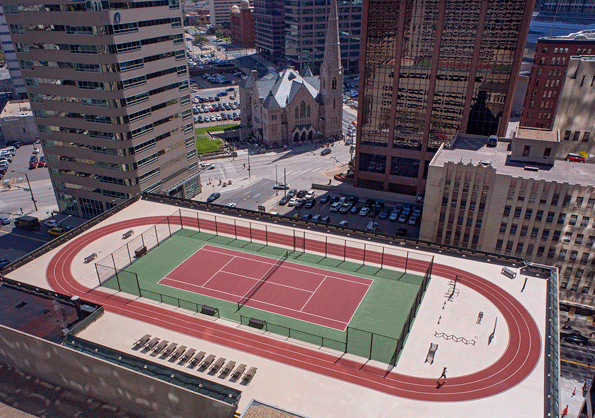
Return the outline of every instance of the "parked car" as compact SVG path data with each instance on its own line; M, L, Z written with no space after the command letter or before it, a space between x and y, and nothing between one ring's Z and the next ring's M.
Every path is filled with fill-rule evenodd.
M0 216L0 225L7 225L11 222L9 218L4 216Z
M220 193L216 192L214 192L207 198L207 202L211 203L220 197Z
M360 211L360 207L353 205L351 209L350 208L350 213L352 214L356 214Z
M316 203L316 199L312 198L313 199L307 199L305 205L306 208L312 208Z
M418 215L413 214L410 218L408 222L409 225L413 225L412 226L417 224L419 219Z
M379 219L383 220L388 218L389 214L388 215L388 210L386 209L382 211L379 216Z
M52 228L59 227L59 223L55 220L48 220L44 222L44 225L48 227L48 228Z
M352 204L350 203L343 203L339 209L339 213L344 214L348 213L350 210L352 206Z
M0 269L4 268L6 265L10 264L10 261L6 259L0 259Z
M35 147L32 152L33 154L37 154L40 153L40 149L36 147Z
M368 207L364 207L360 210L359 215L361 216L365 216L369 214L370 210Z
M408 215L404 213L403 213L399 216L398 221L400 223L406 223L408 218Z
M297 204L297 200L299 199L296 198L290 198L289 203L288 201L288 206L290 206L291 207L296 205Z
M327 202L327 200L328 202L331 196L329 194L325 194L320 198L320 202L323 204Z
M306 202L305 199L298 198L296 202L296 207L299 208L303 207L304 206Z
M330 222L330 216L326 216L322 218L321 221L323 223L329 224Z
M588 345L589 341L589 339L581 334L577 332L573 332L571 333L565 334L561 334L561 339L566 342L571 342L580 346L587 345Z
M297 192L296 197L300 198L304 198L306 195L307 191L303 190L301 190Z
M285 205L289 201L289 197L288 196L284 196L279 200L279 204L281 205Z
M340 221L338 225L344 227L348 227L349 225L347 220L343 220L341 221Z
M366 231L371 232L376 232L378 228L378 222L370 221L366 227Z
M568 153L566 157L565 158L566 161L579 162L585 163L586 161L586 160L582 155L573 153Z
M295 197L293 196L298 192L294 189L290 190L287 194L287 196L291 197Z
M234 208L238 205L235 203L231 202L226 205L226 206L232 208Z
M396 231L395 235L398 236L404 237L408 236L408 233L406 228L398 228Z
M46 163L45 158L42 156L37 164L37 168L38 167L40 168L45 167Z
M37 162L30 162L29 167L29 169L35 169L37 166Z
M312 218L311 220L315 222L320 222L321 216L320 214L315 214Z
M321 152L321 156L323 156L327 155L331 153L331 149L329 148L324 148Z
M340 208L342 205L343 204L339 202L335 202L331 205L330 210L332 212L338 212Z
M59 236L67 232L64 228L58 227L54 227L56 228L52 228L48 231L49 233L50 234L54 236Z
M488 138L486 145L489 147L496 147L498 144L498 137L495 135L490 135Z
M312 215L311 213L307 213L302 215L302 219L306 220L310 220L312 219Z
M389 217L389 220L393 222L397 221L398 218L400 213L398 209L397 211L396 207L391 213Z
M285 190L289 189L290 186L288 184L282 183L278 183L273 186L273 189Z

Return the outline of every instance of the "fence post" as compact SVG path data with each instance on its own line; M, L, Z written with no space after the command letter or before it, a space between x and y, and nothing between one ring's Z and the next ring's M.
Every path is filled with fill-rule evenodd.
M97 263L94 263L96 271L97 276L98 278L99 286L101 286L102 285L100 275L97 267Z
M127 252L129 256L130 264L132 264L132 261L130 252L128 243L127 244L126 242Z
M266 223L265 226L265 245L268 246L268 229Z
M201 232L200 227L200 223L199 216L198 212L196 213L197 219L197 224L199 234Z
M381 269L383 269L384 257L384 255L385 249L383 245L382 250L381 265Z
M136 280L139 293L139 297L142 296L141 293L140 286L138 278L138 275L135 273L134 272Z
M236 241L238 239L237 234L237 227L236 220L234 217L234 232Z
M173 235L171 233L171 228L170 224L169 217L165 218L167 219L168 228L169 232L169 236Z
M252 226L250 221L249 223L249 233L250 241L252 244Z
M348 241L344 240L344 263L346 260L346 252L347 242Z
M372 350L373 344L374 334L372 331L371 335L370 346L369 359L372 359Z
M114 258L113 254L112 252L111 256L113 263L115 271L115 274L118 286L118 291L121 291L121 288L119 280L118 273Z
M182 230L183 228L183 219L181 213L181 208L180 207L179 212L180 224Z
M409 251L407 251L406 254L405 270L405 273L407 273L408 263Z
M215 223L215 235L218 236L218 228L216 215L214 215Z
M325 234L325 258L328 258L328 238Z
M345 346L345 353L349 352L348 351L348 345L349 337L348 339L349 331L349 327L348 325L346 329Z
M364 242L363 258L363 265L365 265L366 259L366 252L367 244L365 243Z
M156 225L154 225L155 233L156 235L157 245L161 244L159 242L157 228L156 230Z
M141 233L141 238L143 246L143 247L145 246L144 237L143 235L145 234Z
M295 229L291 230L293 231L293 250L295 253L296 249L296 244Z

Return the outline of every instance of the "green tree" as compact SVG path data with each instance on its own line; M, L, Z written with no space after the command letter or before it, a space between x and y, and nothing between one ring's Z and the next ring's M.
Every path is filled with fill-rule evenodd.
M199 34L195 34L194 37L194 41L198 44L203 44L208 42L208 39L204 36Z

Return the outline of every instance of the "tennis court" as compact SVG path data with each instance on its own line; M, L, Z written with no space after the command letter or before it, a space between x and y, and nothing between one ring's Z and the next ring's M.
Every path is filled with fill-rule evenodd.
M286 260L289 254L285 253L277 260L270 258L209 245L205 245L157 283L159 284L224 300L238 304L238 309L244 305L342 331L346 328L373 281L369 279L296 264Z

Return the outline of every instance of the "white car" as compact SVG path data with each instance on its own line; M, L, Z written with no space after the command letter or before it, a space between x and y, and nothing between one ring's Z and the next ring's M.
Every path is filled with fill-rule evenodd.
M295 198L293 198L289 200L288 205L289 206L295 206L297 203L297 199Z
M54 228L59 227L59 223L57 221L53 220L48 220L44 222L44 225L48 227L49 228Z
M305 199L309 199L314 198L315 194L316 193L312 190L311 190L309 191L308 191L305 197Z
M366 231L371 232L376 232L378 228L378 222L370 221L367 226L366 229Z
M236 203L235 203L231 202L233 203L229 203L228 202L227 207L234 208L236 207Z
M34 148L32 152L33 154L37 154L41 152L40 151L39 148Z

